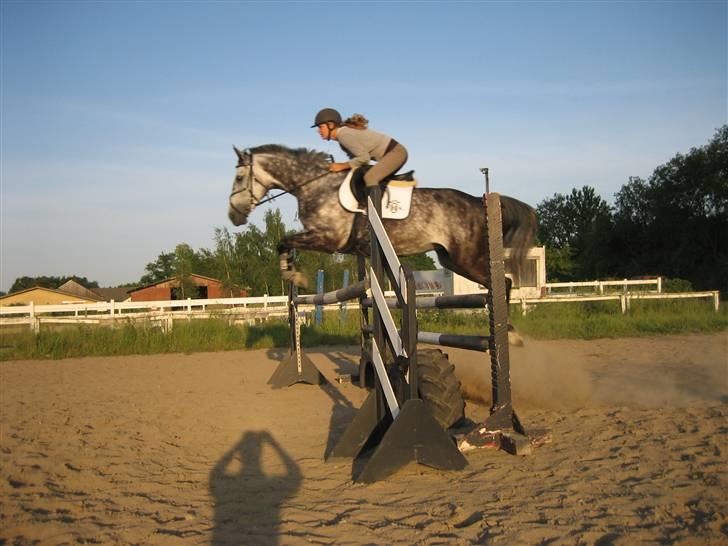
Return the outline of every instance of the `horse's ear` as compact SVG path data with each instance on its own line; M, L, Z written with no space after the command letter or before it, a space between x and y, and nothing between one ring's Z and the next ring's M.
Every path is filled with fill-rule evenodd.
M234 145L233 144L233 148L239 160L242 161L244 158L244 153L240 150Z

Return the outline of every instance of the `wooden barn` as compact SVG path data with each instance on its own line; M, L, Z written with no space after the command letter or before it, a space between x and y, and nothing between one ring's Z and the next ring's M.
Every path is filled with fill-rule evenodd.
M173 277L130 291L131 301L166 301L183 299L182 294L180 278ZM196 287L196 293L184 296L196 299L210 299L234 297L243 297L247 296L246 291L238 288L231 290L225 290L221 281L200 275L192 274L189 279Z

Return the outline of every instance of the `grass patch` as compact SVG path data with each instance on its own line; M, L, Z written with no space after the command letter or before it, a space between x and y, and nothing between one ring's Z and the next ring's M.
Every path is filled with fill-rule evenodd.
M655 335L717 332L728 329L728 311L724 304L717 313L713 310L712 303L696 300L633 300L629 312L623 316L618 302L593 302L545 303L533 306L525 316L521 315L520 308L514 307L511 314L513 325L524 334L537 339L557 339L561 338L586 339L625 337L635 337Z
M56 328L44 327L37 336L29 331L14 333L2 333L0 340L0 360L21 359L53 359L92 356L110 356L139 354L184 353L226 350L267 348L286 346L289 338L287 322L272 320L260 326L229 325L225 320L212 318L202 320L176 321L171 332L165 334L160 328L137 324L127 324L118 327L100 326L83 326Z
M290 336L287 321L278 319L256 326L232 325L222 318L175 321L172 332L164 333L157 327L130 324L114 327L102 326L44 327L37 336L25 329L19 331L7 329L0 331L0 360L39 359L56 359L73 357L195 352L288 347ZM519 306L512 306L511 321L521 333L537 339L585 339L716 332L728 329L728 310L724 304L718 313L714 312L711 303L695 300L645 300L633 302L628 314L622 316L618 302L546 303L533 306L527 315L522 317ZM359 341L359 312L351 309L343 321L338 310L324 312L322 325L301 326L301 344L306 347L330 345L356 345ZM420 330L458 334L487 335L488 317L485 311L420 310L418 314ZM400 312L394 311L395 321L399 324Z

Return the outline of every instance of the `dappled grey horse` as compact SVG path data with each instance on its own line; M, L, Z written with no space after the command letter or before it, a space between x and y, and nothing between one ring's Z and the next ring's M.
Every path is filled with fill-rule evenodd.
M330 173L326 154L305 149L292 149L279 145L266 145L242 151L235 148L238 161L227 215L235 226L245 224L250 213L265 197L270 190L277 188L295 196L298 201L298 216L304 231L285 236L278 246L284 278L302 284L302 275L289 268L288 253L292 248L332 253L336 252L360 255L369 255L369 235L367 222L354 220L359 214L344 209L338 200L338 190L347 173ZM414 188L409 217L399 220L382 220L388 235L398 255L403 256L435 251L441 265L475 282L489 287L487 231L482 199L453 189ZM506 196L501 196L504 247L511 247L515 274L519 271L534 240L536 229L535 211L525 203Z

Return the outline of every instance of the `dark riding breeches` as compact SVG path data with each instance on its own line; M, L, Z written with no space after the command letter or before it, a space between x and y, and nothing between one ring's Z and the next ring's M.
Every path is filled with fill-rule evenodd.
M407 160L408 156L406 149L399 142L389 151L372 167L368 170L364 176L364 180L367 187L374 187L386 177L397 172L403 166Z

